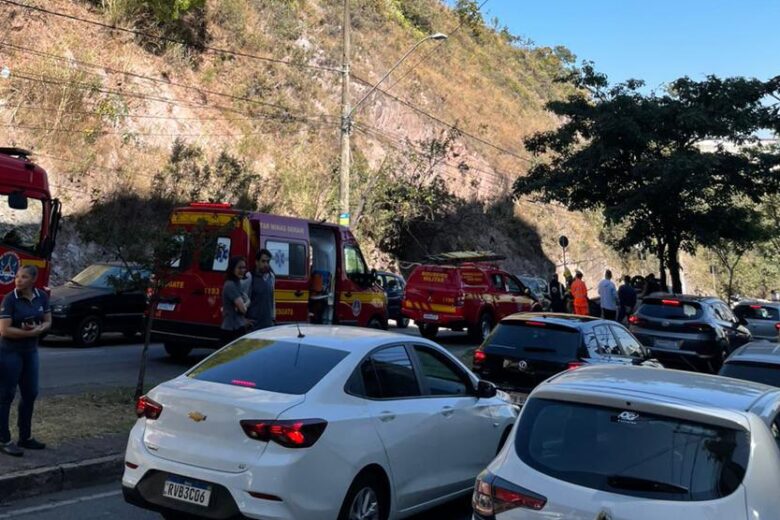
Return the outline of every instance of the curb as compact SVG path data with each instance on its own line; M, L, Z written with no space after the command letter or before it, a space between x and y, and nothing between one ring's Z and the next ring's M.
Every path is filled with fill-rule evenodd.
M0 503L71 489L108 482L122 474L124 461L124 453L118 453L103 457L16 472L0 476Z

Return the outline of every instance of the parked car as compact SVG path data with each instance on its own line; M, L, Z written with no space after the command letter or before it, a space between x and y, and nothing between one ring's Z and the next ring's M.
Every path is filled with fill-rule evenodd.
M532 386L560 372L584 366L605 364L663 366L651 358L650 352L627 330L620 324L612 321L580 316L561 314L515 314L503 319L475 352L473 358L473 369L476 374L503 387L511 388Z
M384 289L387 299L388 318L394 320L398 328L407 328L410 320L401 313L404 291L406 284L405 280L402 275L381 271L377 273L377 283Z
M97 263L89 266L63 285L52 288L51 294L52 324L50 334L57 335L71 336L78 346L92 346L98 343L104 332L121 332L130 338L143 330L146 295L145 291L148 284L149 273L134 265L126 265L122 263Z
M411 515L472 491L475 476L495 456L516 418L516 408L493 384L479 380L459 360L433 342L403 334L353 327L289 324L248 334L208 357L183 375L156 387L138 401L136 411L139 418L129 436L122 485L127 502L177 518L257 518L300 520L398 518Z
M723 376L746 380L780 387L780 346L777 342L756 341L747 344L734 351L725 361L719 373Z
M551 303L548 283L544 278L527 275L518 275L517 277L530 291L532 296L540 305L543 311L549 311Z
M474 340L481 343L499 320L506 316L519 311L541 310L540 305L532 298L531 293L517 278L491 264L469 262L454 266L426 264L417 266L408 278L403 305L403 315L415 320L423 336L432 339L437 335L439 328L444 327L457 331L467 330Z
M636 313L629 318L630 330L643 344L651 349L653 355L666 365L673 364L688 368L716 372L729 353L752 339L750 331L743 326L724 302L714 297L654 293L644 298Z
M567 371L537 387L530 395L511 434L498 456L477 479L473 496L474 520L521 520L548 519L585 520L656 520L660 518L695 520L746 520L777 517L777 491L780 487L780 389L750 382L673 370L656 370L644 367L600 366Z
M733 307L733 312L743 326L749 329L754 339L764 339L776 341L780 330L780 303L776 302L742 301Z

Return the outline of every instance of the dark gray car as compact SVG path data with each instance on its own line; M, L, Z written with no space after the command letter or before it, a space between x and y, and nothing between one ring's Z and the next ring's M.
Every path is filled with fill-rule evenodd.
M665 364L697 370L716 372L728 354L752 339L749 330L743 326L725 303L718 298L660 293L654 293L645 298L635 314L629 318L631 332L646 346L650 348L654 356Z
M738 349L728 357L720 371L719 375L780 387L780 343L765 341L758 341L749 343Z

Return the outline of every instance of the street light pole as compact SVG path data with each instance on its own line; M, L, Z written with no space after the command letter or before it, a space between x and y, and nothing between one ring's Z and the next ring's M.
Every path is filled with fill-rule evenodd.
M350 136L353 114L366 101L403 61L417 49L420 45L429 40L444 40L448 37L442 33L437 33L427 36L419 41L401 57L373 87L350 109L349 102L349 52L350 40L349 27L350 23L349 12L349 0L344 0L344 27L343 31L344 41L344 53L342 63L343 81L342 85L341 124L341 157L339 191L339 225L350 226L350 214L349 203L351 158L350 153Z

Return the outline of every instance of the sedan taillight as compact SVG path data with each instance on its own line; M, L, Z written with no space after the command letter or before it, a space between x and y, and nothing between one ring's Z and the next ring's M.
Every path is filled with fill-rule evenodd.
M545 497L499 478L488 472L484 472L477 478L472 499L472 507L477 514L484 517L491 517L511 509L522 508L538 511L543 509L547 501Z
M146 396L142 396L137 401L135 409L136 414L138 418L144 417L150 420L155 420L159 418L163 410L163 406L156 402Z
M241 420L240 424L246 435L255 440L267 442L273 441L282 446L290 448L304 448L312 446L322 435L327 425L327 421L320 419L307 419L305 420Z

